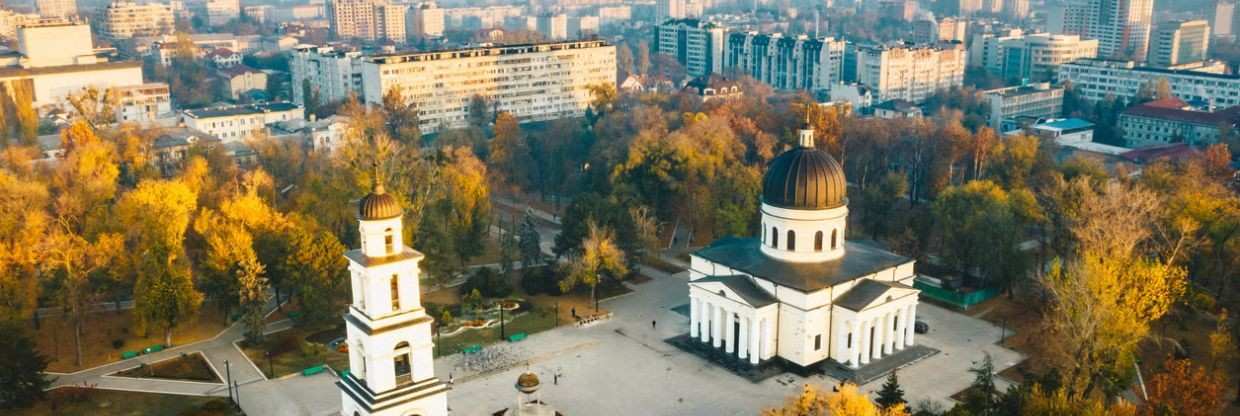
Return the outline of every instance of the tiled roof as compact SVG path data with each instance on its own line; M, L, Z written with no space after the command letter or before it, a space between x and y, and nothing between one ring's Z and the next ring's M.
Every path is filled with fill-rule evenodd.
M1206 125L1215 125L1235 122L1240 116L1240 106L1233 107L1214 112L1200 111L1186 109L1187 105L1184 101L1174 98L1167 98L1146 103L1128 108L1121 114L1128 116L1158 119Z

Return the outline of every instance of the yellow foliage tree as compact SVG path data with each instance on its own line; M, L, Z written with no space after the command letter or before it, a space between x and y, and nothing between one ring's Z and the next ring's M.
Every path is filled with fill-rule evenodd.
M172 180L149 180L139 183L137 188L123 195L115 208L116 217L127 231L135 274L134 301L140 330L150 324L159 324L164 331L165 344L171 345L173 328L193 315L201 304L202 296L194 286L188 262L184 255L184 238L191 214L196 208L196 195L183 182Z
M587 223L588 231L587 237L582 241L582 250L580 256L572 262L570 274L560 282L560 287L564 292L568 292L578 285L588 285L591 289L591 298L594 302L594 309L598 311L597 286L605 274L617 279L629 273L625 262L625 254L616 244L614 240L614 233L611 229L599 226L591 220Z
M905 405L901 404L894 405L887 409L881 409L864 394L854 384L846 383L836 393L827 393L815 386L809 384L805 384L800 394L789 398L783 407L766 409L762 412L762 416L903 416L907 414Z

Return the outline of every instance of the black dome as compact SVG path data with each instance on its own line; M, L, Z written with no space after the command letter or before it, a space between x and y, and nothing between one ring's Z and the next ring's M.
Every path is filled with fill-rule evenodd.
M379 220L395 218L402 215L402 210L396 198L391 195L386 193L381 185L374 187L374 190L359 201L358 210L358 216L360 220Z
M801 146L784 153L772 160L764 177L763 184L763 202L776 207L791 209L825 209L843 206L846 202L846 182L842 167L825 151L812 147Z

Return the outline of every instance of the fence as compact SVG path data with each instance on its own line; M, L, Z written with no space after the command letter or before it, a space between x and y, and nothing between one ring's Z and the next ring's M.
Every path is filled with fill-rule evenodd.
M952 305L962 310L966 310L972 306L992 298L999 294L999 290L994 288L988 288L964 293L933 286L919 281L914 281L914 288L921 290L921 296L927 297L934 300Z

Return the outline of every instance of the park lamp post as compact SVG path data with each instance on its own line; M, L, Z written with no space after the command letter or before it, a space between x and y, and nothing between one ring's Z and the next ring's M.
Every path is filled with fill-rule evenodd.
M272 378L274 378L275 377L272 360L272 356L270 351L265 351L264 354L268 362L269 368L269 374L270 372Z
M230 364L228 360L225 360L226 372L226 379L227 377L226 386L227 386L230 399L230 401L234 403L234 405L238 405L238 404L234 397L233 392L232 379L231 375Z
M506 333L504 321L504 302L505 301L501 300L497 302L499 309L501 339L506 338Z

